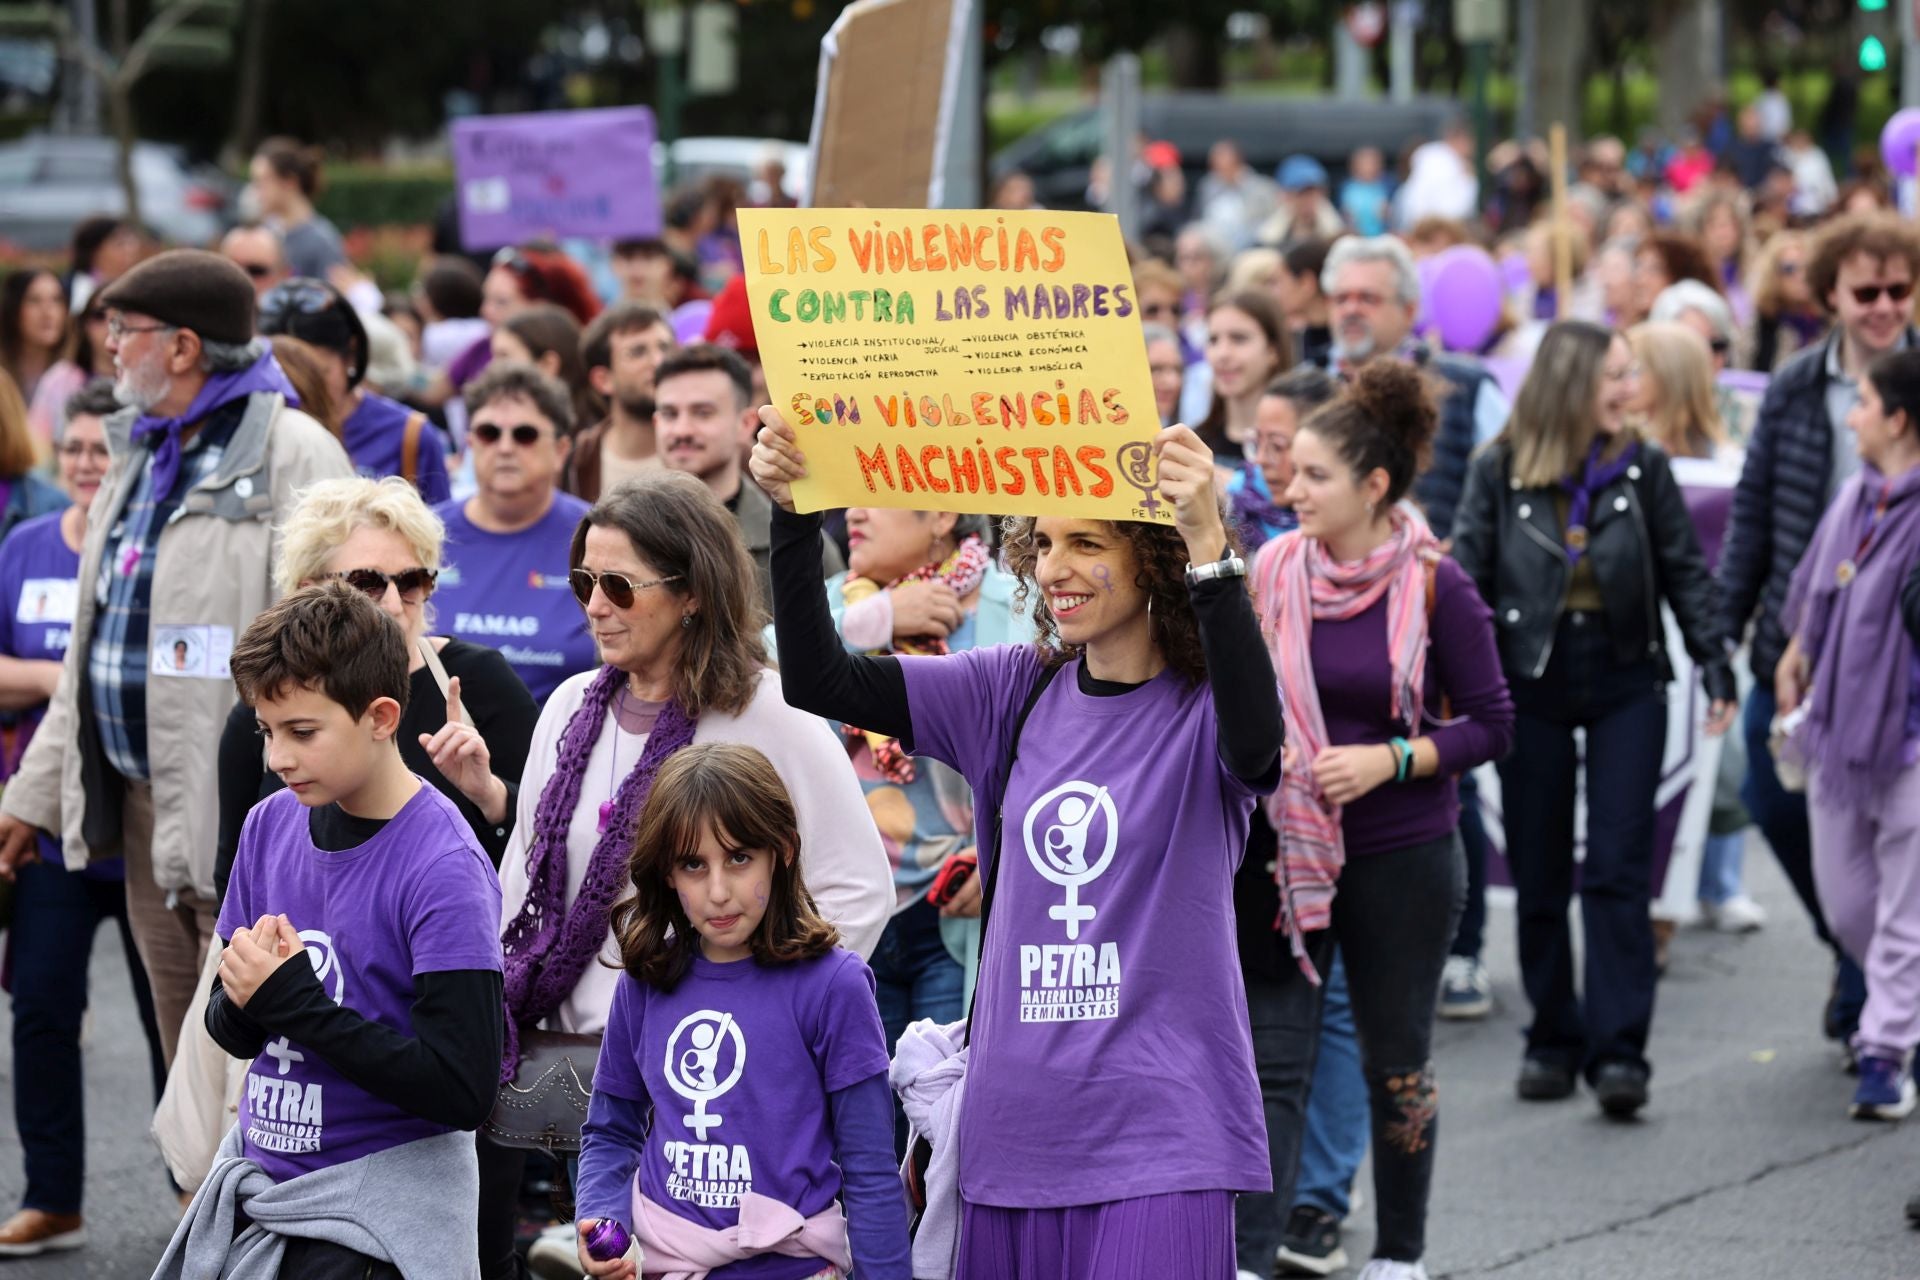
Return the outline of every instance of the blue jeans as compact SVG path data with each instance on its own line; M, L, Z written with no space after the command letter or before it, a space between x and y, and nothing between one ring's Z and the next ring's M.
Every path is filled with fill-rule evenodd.
M1477 783L1472 772L1460 776L1458 786L1460 817L1458 832L1465 857L1467 888L1466 901L1449 955L1479 960L1483 950L1486 908L1488 841L1480 808Z
M1748 771L1741 789L1741 800L1761 830L1810 917L1817 936L1836 956L1835 998L1829 1013L1834 1024L1826 1028L1829 1035L1844 1039L1856 1025L1867 994L1864 974L1827 930L1812 870L1812 843L1805 795L1786 791L1779 782L1769 744L1771 725L1778 707L1771 685L1757 680L1743 708L1742 728L1748 753Z
M1342 1221L1349 1215L1351 1185L1368 1150L1371 1128L1369 1102L1343 961L1337 951L1325 984L1319 1046L1310 1091L1293 1205L1311 1205Z
M11 990L14 1020L12 1038L16 1124L23 1148L26 1184L22 1207L58 1214L78 1214L82 1207L85 1144L84 1093L80 1039L82 1016L88 1002L88 967L95 933L100 923L111 918L119 931L147 1044L156 1102L166 1079L148 982L128 926L124 881L72 872L43 860L22 866L16 876L14 918L10 931Z
M1742 867L1744 844L1744 832L1735 832L1723 835L1710 835L1705 838L1698 887L1700 901L1719 905L1741 895L1743 891Z
M964 968L949 953L941 935L939 911L922 898L890 920L869 962L876 982L876 997L890 1054L908 1025L926 1018L942 1025L958 1021L963 1015ZM905 1155L907 1123L896 1096L895 1103L896 1158Z

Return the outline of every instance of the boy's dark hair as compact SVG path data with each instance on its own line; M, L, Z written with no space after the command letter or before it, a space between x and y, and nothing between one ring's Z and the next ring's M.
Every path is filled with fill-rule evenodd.
M637 302L617 303L605 310L588 325L581 338L582 363L587 370L610 366L612 342L615 338L661 325L669 325L665 316L656 308Z
M406 639L398 623L364 594L334 579L292 592L257 616L231 651L230 671L241 700L254 707L261 697L274 697L290 687L314 689L340 705L357 721L378 698L390 698L405 710L410 684Z
M494 401L505 398L524 399L553 424L557 437L569 437L574 430L575 420L570 394L566 385L529 362L509 360L493 362L481 376L467 387L464 397L469 415L476 415Z
M484 278L477 268L464 258L442 257L434 260L421 277L421 288L433 310L444 319L462 319L478 317L483 299Z
M679 348L665 357L655 371L655 394L672 378L693 372L720 371L726 375L734 386L737 407L743 410L752 404L753 397L752 376L750 368L743 358L731 349L710 343L699 343Z
M665 255L668 251L665 241L657 236L615 240L611 247L611 253L616 258L642 255L647 256Z
M1295 242L1282 251L1282 259L1288 273L1293 276L1310 278L1317 292L1327 256L1332 246L1332 241L1324 239L1303 239Z
M686 746L671 756L659 772L640 817L628 870L636 894L612 908L611 922L627 973L660 991L671 991L685 975L700 947L700 937L667 879L677 859L698 849L709 828L730 848L767 851L773 859L773 873L764 915L750 942L753 959L760 964L792 963L825 955L839 940L834 926L822 919L800 871L801 844L792 798L771 763L758 749L738 743L716 742Z
M1906 413L1909 432L1920 437L1920 351L1897 350L1880 356L1869 365L1867 375L1882 403L1882 412L1888 416L1900 411Z

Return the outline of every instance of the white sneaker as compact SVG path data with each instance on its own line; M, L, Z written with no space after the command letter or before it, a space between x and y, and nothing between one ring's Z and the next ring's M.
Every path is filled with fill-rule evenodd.
M1443 970L1438 1006L1438 1016L1447 1019L1464 1020L1484 1018L1490 1013L1493 1003L1491 983L1485 967L1477 958L1466 956L1448 956Z
M1244 1269L1238 1269L1236 1280L1266 1280L1254 1272Z
M1702 915L1711 927L1722 932L1740 934L1759 930L1767 921L1765 909L1747 895L1741 894L1720 903L1701 901Z
M1375 1258L1359 1273L1358 1280L1430 1280L1423 1262L1405 1262Z
M582 1280L583 1272L579 1262L577 1229L571 1222L547 1227L530 1245L527 1256L528 1270L541 1280Z
M1358 1280L1430 1280L1423 1261L1407 1262L1376 1258L1371 1260L1359 1274Z

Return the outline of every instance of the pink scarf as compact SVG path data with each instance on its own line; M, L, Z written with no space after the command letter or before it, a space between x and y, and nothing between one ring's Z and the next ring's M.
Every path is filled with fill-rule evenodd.
M715 1229L683 1217L643 1196L637 1176L633 1185L634 1237L642 1247L644 1275L662 1280L704 1280L710 1272L733 1263L769 1254L822 1259L843 1275L852 1265L844 1212L837 1201L812 1218L803 1218L794 1208L750 1190L741 1197L737 1226Z
M1281 844L1277 878L1281 888L1281 920L1296 959L1311 979L1319 981L1306 955L1303 934L1328 927L1334 887L1345 859L1341 809L1322 794L1312 774L1312 762L1330 745L1313 669L1311 639L1313 620L1339 621L1353 618L1387 597L1388 652L1392 663L1391 715L1416 737L1421 719L1427 650L1426 565L1439 552L1436 541L1424 522L1396 508L1391 514L1392 535L1359 563L1333 561L1320 541L1293 531L1265 545L1256 558L1253 581L1258 610L1280 683L1287 745L1293 758L1267 808Z

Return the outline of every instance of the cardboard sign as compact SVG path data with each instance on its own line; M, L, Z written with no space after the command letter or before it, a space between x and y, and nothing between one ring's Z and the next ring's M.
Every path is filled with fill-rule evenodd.
M1132 276L1115 218L1091 213L978 211L741 209L739 215L754 327L772 402L795 428L810 471L793 496L800 511L856 505L1172 522L1172 507L1159 497L1151 442L1159 427Z
M481 251L538 239L573 237L616 239L658 236L662 224L652 156L656 133L652 112L640 106L608 109L474 117L454 121L451 130L463 243L469 251Z

